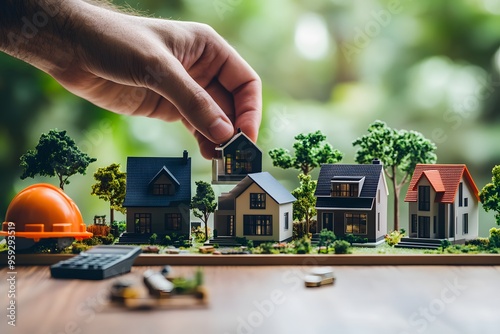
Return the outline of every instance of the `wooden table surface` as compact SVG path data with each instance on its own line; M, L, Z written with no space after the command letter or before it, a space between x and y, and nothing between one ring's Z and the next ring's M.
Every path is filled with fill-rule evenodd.
M302 277L312 268L307 266L204 266L205 285L209 293L209 304L207 308L173 310L129 311L110 307L107 298L110 286L118 278L96 281L51 279L48 266L18 266L15 275L15 298L9 298L9 272L5 266L0 271L0 333L52 334L113 333L218 333L222 334L245 333L394 333L398 334L427 333L500 333L500 266L335 266L336 285L317 288L305 288ZM16 327L8 325L7 309L11 300L15 300ZM196 266L174 266L175 273L189 277L194 274ZM147 267L133 267L131 272L119 278L140 279Z

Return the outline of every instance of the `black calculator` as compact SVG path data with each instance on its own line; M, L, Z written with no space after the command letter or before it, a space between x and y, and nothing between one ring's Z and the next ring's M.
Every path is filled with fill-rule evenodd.
M129 272L135 259L141 252L141 248L136 246L108 245L98 245L72 258L58 262L50 267L52 277L59 278L95 280L99 280Z

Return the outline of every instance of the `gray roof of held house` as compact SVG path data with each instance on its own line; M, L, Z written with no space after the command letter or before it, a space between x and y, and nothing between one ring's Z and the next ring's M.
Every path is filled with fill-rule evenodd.
M385 178L383 174L383 165L379 164L323 164L321 168L315 193L317 199L316 208L360 209L372 209L373 201L377 195L377 191L380 178L382 177L384 186L385 186ZM362 186L359 197L331 197L331 185L332 181L355 181L363 179Z
M187 152L185 152L183 157L127 157L127 173L126 194L123 207L166 207L182 203L188 204L191 199L191 158L187 156ZM166 175L172 182L175 186L176 190L174 195L153 195L151 188L153 182L162 174Z
M279 204L290 203L296 201L296 198L279 182L270 174L267 172L261 172L259 173L253 173L249 174L241 181L229 192L229 196L236 198L242 193L253 183L257 184L261 189L265 192Z

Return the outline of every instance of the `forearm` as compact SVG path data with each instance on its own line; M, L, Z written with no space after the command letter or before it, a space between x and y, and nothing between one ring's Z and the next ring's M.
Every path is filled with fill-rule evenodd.
M111 6L107 1L60 0L1 0L0 5L0 50L15 57L23 60L48 73L62 69L68 66L74 55L75 46L81 38L79 32L84 25L93 24L84 21L92 15L91 11L106 11ZM92 5L99 3L99 7Z

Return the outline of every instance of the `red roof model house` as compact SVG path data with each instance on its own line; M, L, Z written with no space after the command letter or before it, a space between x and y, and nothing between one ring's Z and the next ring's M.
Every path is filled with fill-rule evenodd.
M439 239L445 239L459 243L466 242L464 240L478 238L478 214L479 192L466 166L462 164L417 164L404 201L409 203L409 229L408 233L410 238Z

